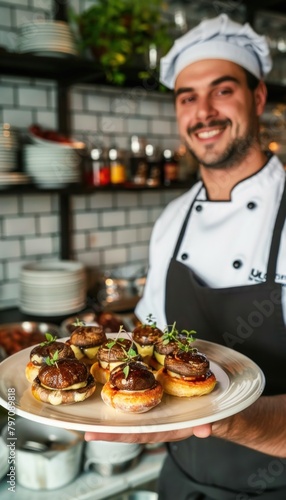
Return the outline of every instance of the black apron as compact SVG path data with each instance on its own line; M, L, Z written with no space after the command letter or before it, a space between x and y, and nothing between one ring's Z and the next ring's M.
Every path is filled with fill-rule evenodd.
M268 261L266 281L254 285L214 289L209 287L196 276L194 272L182 263L176 260L195 200L189 210L183 224L167 274L165 305L167 322L171 325L175 322L178 329L195 329L199 338L230 347L246 355L258 364L264 372L266 380L264 395L274 395L286 393L285 369L286 359L286 334L281 303L282 285L275 283L276 267L281 235L286 215L286 182L276 219ZM159 485L160 500L187 499L247 500L253 498L276 500L286 500L286 460L267 455L227 441L213 437L203 439L192 437L186 440L168 444L169 455L163 468ZM266 476L262 474L261 470L267 470Z

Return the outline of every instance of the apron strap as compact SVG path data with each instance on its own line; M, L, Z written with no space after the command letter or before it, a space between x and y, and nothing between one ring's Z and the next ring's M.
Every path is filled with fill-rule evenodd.
M195 202L203 186L204 185L201 185L193 200L189 209L187 213L184 221L180 231L174 251L173 255L173 259L175 259L176 260L185 232L189 219L189 218Z
M282 231L285 222L286 214L286 179L284 185L284 190L282 196L275 223L269 256L266 281L268 283L275 282L276 269L279 250Z

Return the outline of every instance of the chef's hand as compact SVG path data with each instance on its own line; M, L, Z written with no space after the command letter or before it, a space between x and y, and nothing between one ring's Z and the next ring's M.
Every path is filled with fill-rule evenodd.
M146 433L144 432L136 434L130 433L122 434L85 432L85 441L106 441L130 443L141 443L139 444L164 442L179 441L185 439L193 435L200 438L205 438L211 435L212 428L211 424L205 424L196 427L163 432L156 432Z

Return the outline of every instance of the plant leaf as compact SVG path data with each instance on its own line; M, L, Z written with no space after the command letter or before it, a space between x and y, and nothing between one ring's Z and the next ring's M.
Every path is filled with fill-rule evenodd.
M123 374L124 372L125 379L127 379L129 374L130 368L128 364L123 368Z

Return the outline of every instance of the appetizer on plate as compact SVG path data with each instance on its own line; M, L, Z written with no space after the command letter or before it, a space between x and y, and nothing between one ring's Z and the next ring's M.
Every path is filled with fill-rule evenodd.
M183 339L178 335L176 341L177 347L168 354L165 355L164 366L156 373L156 378L161 384L166 393L174 396L183 397L201 396L209 393L215 388L216 382L216 378L210 369L209 361L205 355L198 351L199 350L191 345L194 341L193 335L194 331L181 331L185 334Z
M38 400L53 405L70 404L83 401L91 396L94 392L96 388L96 384L94 378L89 372L88 367L83 363L76 359L59 359L57 350L52 358L46 358L47 363L40 368L38 375L33 382L31 388L33 396Z
M98 349L97 356L98 361L93 364L90 369L91 374L93 375L96 381L105 384L109 379L111 371L119 365L125 362L129 358L131 357L135 360L141 360L141 356L138 354L137 349L133 341L127 338L120 337L121 330L120 329L118 338L106 340Z
M184 332L180 333L176 328L176 321L169 330L168 326L165 328L163 334L154 345L154 349L152 358L150 358L149 363L151 366L157 370L161 369L164 365L165 361L165 357L173 352L178 346L177 342L179 338L183 344L186 336ZM191 334L195 334L195 330L188 333Z
M107 339L106 335L102 326L94 325L86 325L82 322L79 321L76 325L75 329L72 333L67 343L72 349L77 359L84 362L89 365L93 364L97 357L97 352L99 348Z
M146 364L141 361L134 361L131 359L113 369L110 373L109 381L103 387L101 393L102 400L109 406L119 411L130 413L143 413L149 411L160 403L163 395L163 389L161 385L156 379L150 368Z
M49 333L46 333L46 341L43 342L37 345L31 350L30 355L30 359L26 366L25 373L27 379L31 384L37 376L41 367L46 364L46 359L48 358L52 359L56 351L58 352L58 359L68 358L73 359L76 357L73 351L70 346L63 342L57 341L57 337L55 337Z
M157 342L159 338L163 336L163 332L157 326L151 313L147 318L147 319L145 324L141 324L135 327L132 333L132 337L137 348L139 354L144 358L149 358L153 356L154 348L155 343Z

